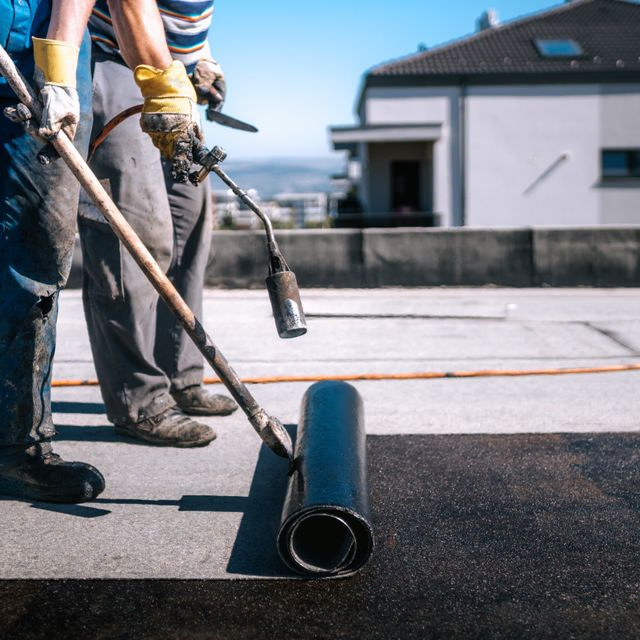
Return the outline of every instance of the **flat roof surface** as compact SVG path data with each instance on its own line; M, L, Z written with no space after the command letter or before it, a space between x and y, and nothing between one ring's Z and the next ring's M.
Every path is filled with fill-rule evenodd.
M149 447L116 435L106 419L97 386L55 387L52 396L59 435L54 449L64 457L93 463L106 475L107 489L96 501L76 506L0 500L0 629L2 637L158 637L265 638L522 637L631 638L640 635L638 552L640 548L640 424L638 398L639 370L589 374L353 381L364 401L376 550L370 563L356 577L339 580L302 580L289 573L276 554L275 536L286 483L287 463L265 449L242 413L206 419L220 434L208 448L191 450ZM489 287L473 289L302 290L309 331L305 338L278 340L265 291L205 291L204 326L241 377L326 376L498 370L524 371L640 364L640 289L502 289ZM95 378L78 291L63 292L54 381ZM277 382L249 386L258 401L286 424L296 426L302 395L311 382Z

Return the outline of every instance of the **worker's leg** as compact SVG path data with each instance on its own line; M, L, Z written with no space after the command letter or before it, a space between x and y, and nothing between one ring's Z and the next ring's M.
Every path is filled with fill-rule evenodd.
M187 304L198 318L202 320L202 291L211 238L211 205L209 201L210 191L206 182L196 187L190 184L182 184L174 182L169 175L167 166L165 176L174 232L172 264L167 274ZM165 305L158 305L158 340L156 346L156 359L170 378L172 391L201 383L203 375L203 356Z
M83 253L83 298L93 356L108 417L114 423L136 422L159 414L175 404L169 393L169 383L164 373L155 363L153 356L156 328L157 294L117 238L93 203L83 194L80 205L79 222ZM92 170L111 194L115 203L163 270L169 268L173 241L169 206L163 187L163 176L160 158L150 139L141 131L138 117L132 117L117 126L98 149L90 163ZM94 71L94 132L100 132L107 121L124 109L140 101L139 91L134 82L131 70L116 61L96 61Z
M108 417L118 428L135 437L137 431L146 440L162 444L177 445L182 431L184 438L183 447L205 444L216 436L207 426L196 424L170 409L176 404L169 392L169 380L154 358L154 347L156 340L158 295L133 259L120 243L93 203L83 196L80 205L79 226L83 252L83 299L93 356ZM131 117L116 127L97 150L91 162L91 167L110 193L119 209L163 270L169 269L173 247L173 229L159 153L141 130L138 117ZM131 71L121 63L111 60L96 60L94 71L94 133L100 132L108 120L141 99ZM167 426L166 442L161 432Z
M202 321L202 307L204 279L211 244L212 216L211 192L208 180L197 187L173 181L170 176L168 163L164 163L165 177L173 224L174 235L173 256L168 276L196 317ZM158 337L155 350L157 361L171 380L171 391L179 406L185 413L200 415L227 415L237 408L236 403L225 395L211 393L202 387L203 373L203 356L166 305L160 304L158 308Z
M94 497L103 489L104 481L98 472L88 465L65 463L51 453L50 439L55 433L51 413L51 370L55 345L58 296L69 275L76 228L75 221L80 186L61 158L47 166L39 165L37 154L43 143L28 136L21 127L4 119L0 128L0 164L3 168L0 190L0 493L36 499L76 502ZM81 52L78 67L78 87L82 114L75 138L75 146L85 154L91 122L88 38ZM0 111L16 101L0 101Z

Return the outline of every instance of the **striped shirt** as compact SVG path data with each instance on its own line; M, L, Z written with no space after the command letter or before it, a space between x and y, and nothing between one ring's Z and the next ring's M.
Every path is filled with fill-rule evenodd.
M207 40L208 31L211 26L214 0L157 0L158 8L163 21L168 47L174 59L182 61L190 73L199 59L210 56ZM106 0L97 0L89 22L89 29L94 46L100 51L113 55L120 55L109 11Z

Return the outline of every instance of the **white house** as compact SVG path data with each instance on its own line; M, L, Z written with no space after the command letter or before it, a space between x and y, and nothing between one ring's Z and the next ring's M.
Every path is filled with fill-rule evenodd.
M357 105L358 126L331 126L330 135L334 149L349 151L349 162L359 161L361 170L356 187L366 223L375 224L388 219L446 226L502 227L576 225L640 224L640 5L622 0L577 0L501 25L492 11L480 20L481 30L469 37L375 67L365 74Z

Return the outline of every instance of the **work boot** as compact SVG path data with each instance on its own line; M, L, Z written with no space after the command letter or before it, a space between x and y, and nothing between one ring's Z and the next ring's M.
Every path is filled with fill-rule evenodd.
M0 495L8 496L36 501L63 503L79 503L94 499L104 490L105 482L101 473L91 465L80 462L66 462L50 450L43 453L40 447L36 446L27 450L22 459L7 466L0 467Z
M115 429L118 434L127 436L156 445L187 448L205 446L216 438L216 432L207 425L194 421L185 415L176 407L172 407L158 415L135 423L115 424Z
M194 385L181 390L172 392L172 396L183 413L190 415L215 416L225 416L234 412L238 407L236 403L230 398L221 394L215 394L209 391L203 385Z

